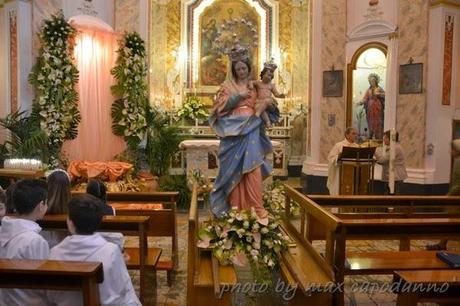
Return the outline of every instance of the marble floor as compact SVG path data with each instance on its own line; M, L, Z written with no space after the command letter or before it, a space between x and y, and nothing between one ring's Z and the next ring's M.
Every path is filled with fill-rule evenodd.
M187 224L188 212L184 211L177 214L178 228L179 256L179 269L176 275L173 285L169 287L166 282L166 272L160 270L157 275L158 285L158 297L157 301L159 306L186 306L187 250L187 241L188 229ZM357 291L347 290L353 284L364 284L368 283L382 285L391 281L391 276L355 276L346 278L346 305L355 306L372 306L376 305L381 306L386 306L395 305L396 297L397 296L387 291L381 292ZM397 241L352 241L346 247L351 251L382 250L397 250ZM170 256L170 247L168 239L154 238L149 238L149 244L164 248L162 256ZM259 305L270 306L265 302L258 301L253 298L244 299L238 298L235 305ZM412 241L412 249L423 249L427 243L431 243L434 241ZM136 291L139 287L139 280L137 271L130 271ZM460 242L449 242L449 249L453 249L460 250ZM131 246L136 244L137 239L127 239L127 245ZM206 213L201 210L200 217L202 221L205 217ZM317 243L314 248L322 249L321 243ZM272 305L282 305L282 303L276 303Z

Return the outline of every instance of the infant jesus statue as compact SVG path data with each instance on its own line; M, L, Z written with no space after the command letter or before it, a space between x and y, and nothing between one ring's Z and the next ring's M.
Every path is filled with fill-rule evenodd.
M253 81L252 86L256 89L257 93L257 102L255 106L255 115L262 118L266 127L269 128L271 127L271 122L268 114L266 111L267 108L271 107L274 100L272 97L272 93L275 98L285 98L285 94L279 93L274 84L271 83L274 76L274 73L277 67L272 58L269 62L264 62L264 67L260 74L261 81Z

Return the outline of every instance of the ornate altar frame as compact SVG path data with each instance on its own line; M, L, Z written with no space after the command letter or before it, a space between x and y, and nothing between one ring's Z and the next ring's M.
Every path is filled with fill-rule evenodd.
M187 52L188 56L187 60L182 63L181 72L181 83L187 85L184 87L190 91L198 79L199 73L200 39L199 41L200 27L200 17L207 7L211 6L216 1L224 1L222 0L182 0L182 5L181 10L183 13L181 19L181 49ZM260 29L258 53L259 67L262 67L264 61L272 57L279 62L278 41L278 2L273 0L241 0L254 9L260 17ZM202 86L198 88L194 88L195 92L208 93L215 93L218 86Z

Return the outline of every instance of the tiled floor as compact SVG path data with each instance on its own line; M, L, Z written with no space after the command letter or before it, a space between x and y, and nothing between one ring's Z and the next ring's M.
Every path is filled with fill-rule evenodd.
M166 272L162 271L158 272L158 305L163 306L179 306L186 305L187 249L187 237L188 233L187 222L188 212L179 212L177 217L178 225L179 257L179 269L176 275L173 286L168 287L166 281ZM381 285L387 283L391 280L391 276L357 276L346 278L346 305L371 306L377 305L384 306L395 305L396 296L388 291L371 293L360 291L353 292L350 290L352 283L364 284L368 283ZM353 241L346 247L351 251L382 250L397 250L397 241ZM235 305L260 305L269 306L282 305L282 303L273 298L270 302L262 301L254 297L247 299L237 298ZM163 256L169 256L170 245L168 239L151 239L148 243L159 247L163 247ZM432 241L415 241L411 244L413 249L423 249L425 245ZM132 271L132 276L136 290L138 290L138 271ZM456 242L449 242L449 249L460 249L460 243ZM136 243L136 239L128 239L127 244L131 245ZM205 219L205 212L201 211L201 220ZM323 246L319 243L314 246L320 250ZM243 270L240 277L246 278Z

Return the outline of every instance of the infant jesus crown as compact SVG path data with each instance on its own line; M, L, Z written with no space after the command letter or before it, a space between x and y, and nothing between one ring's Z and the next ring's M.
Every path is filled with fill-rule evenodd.
M273 57L272 59L271 57L270 61L264 63L264 68L269 69L273 71L275 71L277 68L276 62L275 64Z

